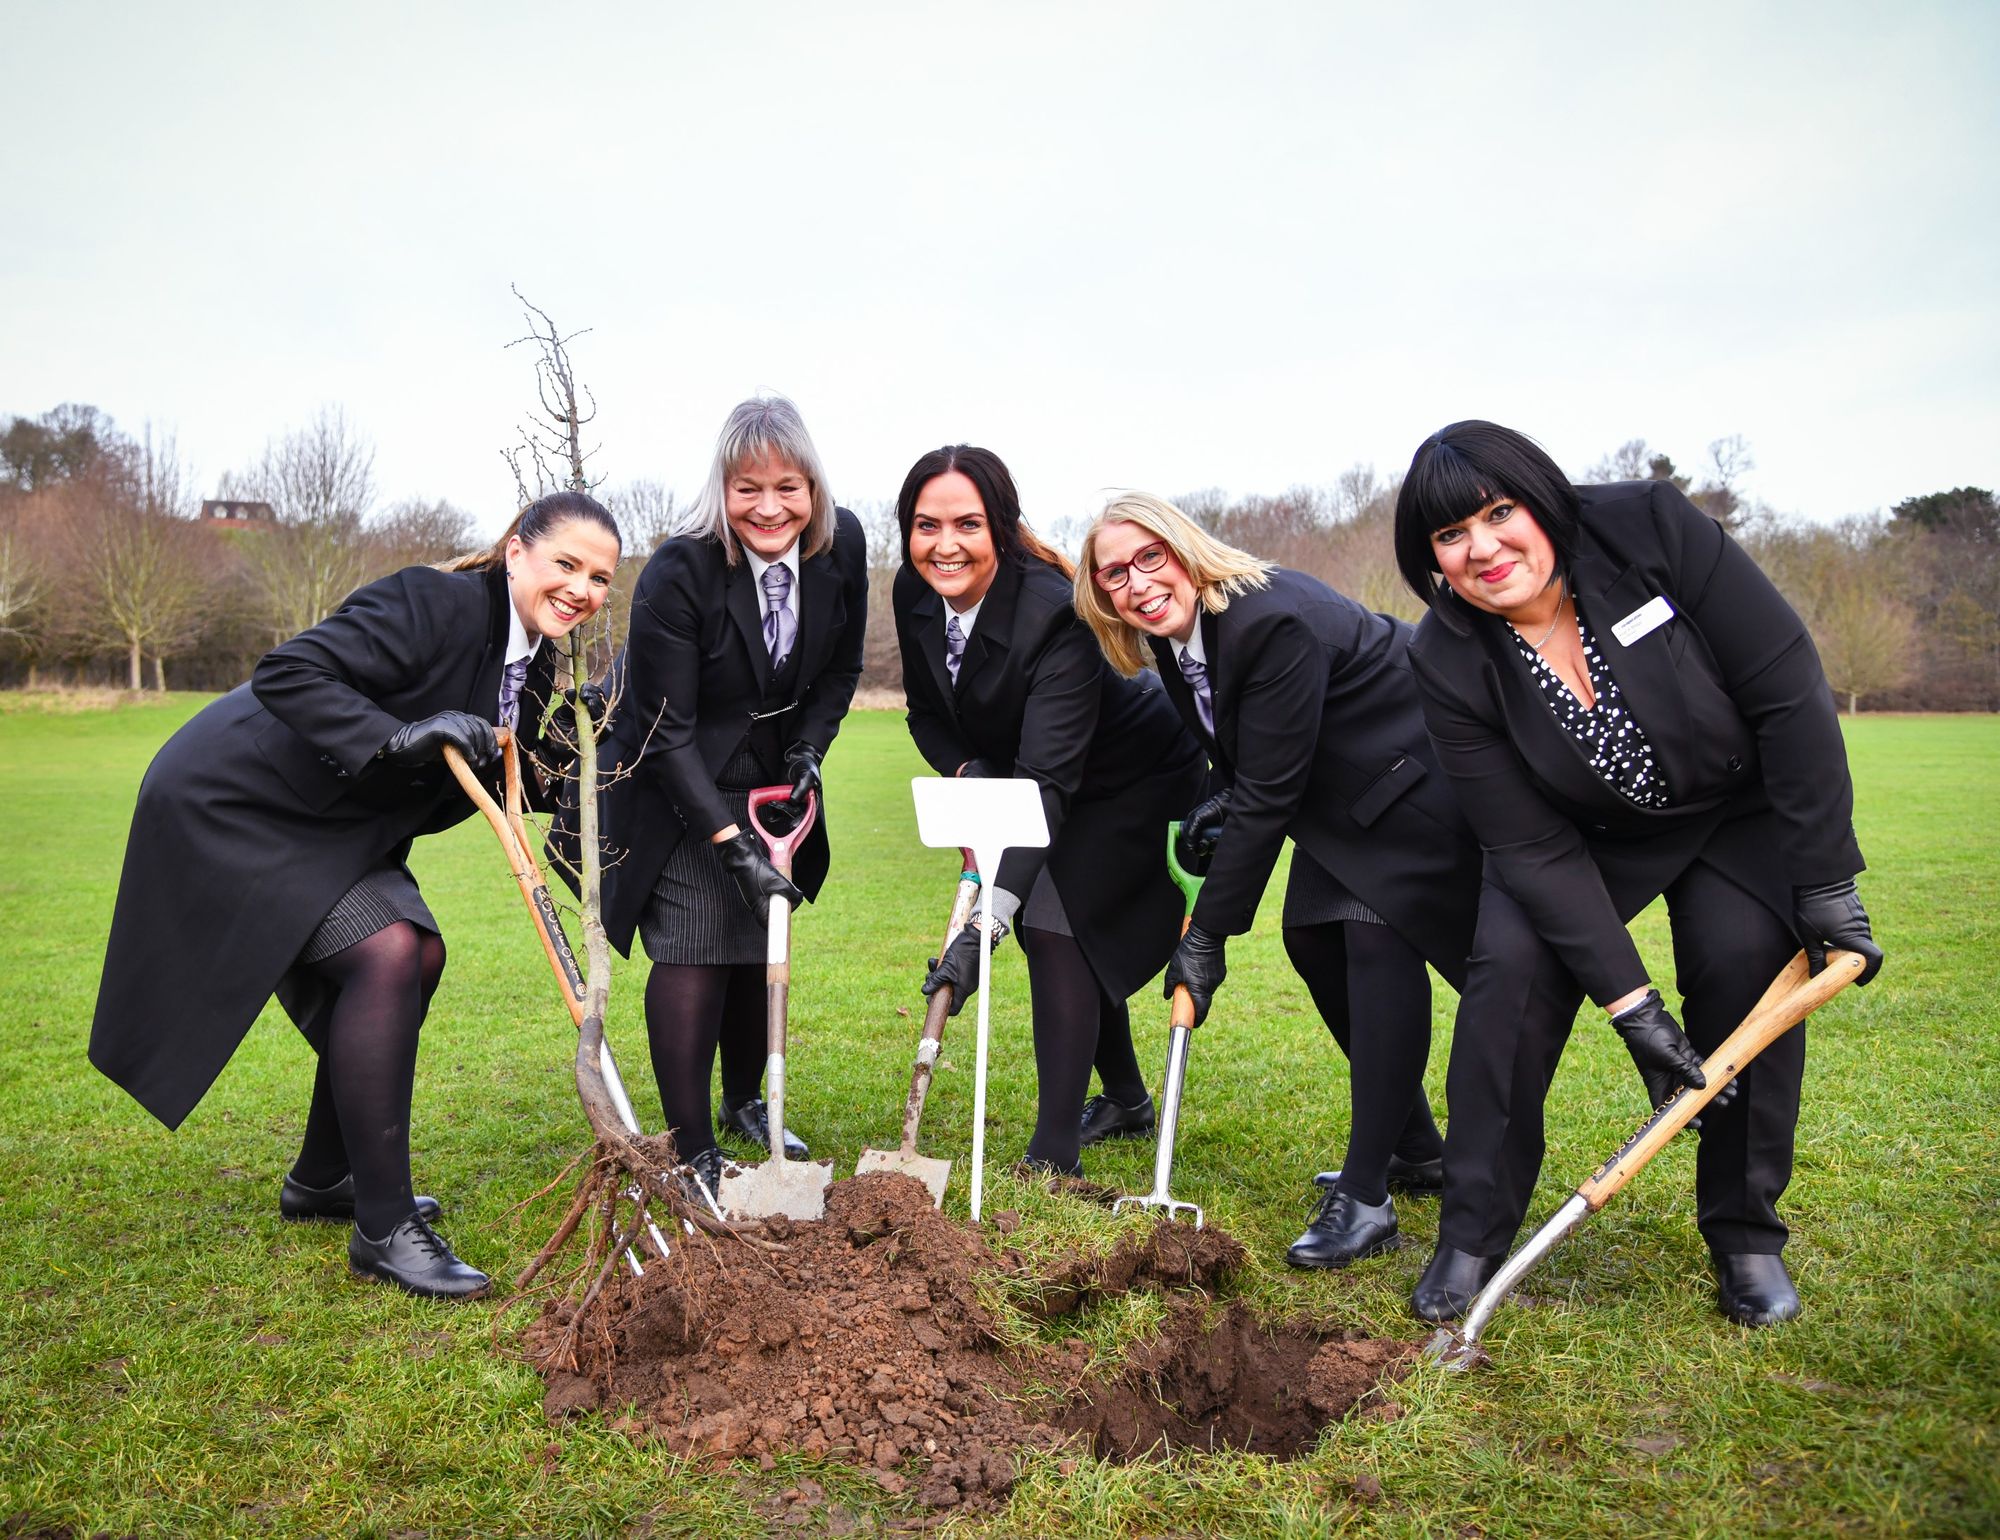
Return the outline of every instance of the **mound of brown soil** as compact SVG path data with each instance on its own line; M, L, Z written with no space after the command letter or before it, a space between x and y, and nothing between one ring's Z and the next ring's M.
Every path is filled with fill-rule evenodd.
M891 1493L913 1489L931 1507L993 1507L1013 1486L1016 1453L1084 1436L1107 1458L1128 1458L1159 1445L1246 1448L1285 1456L1310 1447L1319 1429L1399 1368L1412 1344L1343 1341L1307 1328L1262 1326L1239 1303L1211 1324L1206 1299L1190 1293L1177 1302L1163 1331L1108 1380L1086 1380L1084 1344L1005 1350L975 1292L979 1275L1020 1265L989 1250L978 1230L940 1214L919 1182L884 1172L833 1184L823 1222L770 1227L783 1253L689 1239L670 1260L610 1286L574 1343L575 1369L548 1368L545 1408L552 1419L601 1408L630 1434L716 1461L798 1451L871 1467ZM1210 1290L1243 1261L1233 1237L1162 1221L1143 1236L1124 1236L1107 1256L1066 1263L1028 1289L1049 1317L1132 1287ZM570 1306L552 1306L527 1331L530 1356L543 1364L569 1335ZM1073 1386L1060 1405L1039 1409L1021 1398L1026 1381Z

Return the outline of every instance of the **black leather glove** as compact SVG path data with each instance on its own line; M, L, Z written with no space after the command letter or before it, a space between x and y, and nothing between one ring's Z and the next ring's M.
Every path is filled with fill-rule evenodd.
M1884 954L1872 935L1869 918L1858 897L1853 879L1794 890L1793 926L1807 954L1810 974L1816 975L1826 967L1826 952L1830 947L1852 951L1866 959L1866 966L1855 982L1862 986L1871 981L1882 965Z
M1201 801L1182 819L1175 841L1175 859L1184 871L1194 875L1206 875L1230 808L1233 788L1225 788L1216 794Z
M580 741L577 731L578 705L579 700L588 716L594 738L600 735L610 711L610 700L605 690L594 682L586 681L579 689L562 693L550 715L545 741L575 753L579 751Z
M941 958L929 958L929 971L922 986L922 993L927 998L947 985L952 991L950 1015L956 1016L979 985L981 927L969 923L953 939ZM1010 931L1007 923L996 916L993 921L993 930L989 953L1000 945Z
M1612 1017L1612 1025L1624 1041L1642 1079L1650 1105L1657 1111L1682 1085L1699 1090L1707 1085L1700 1058L1656 989L1649 989L1644 1000ZM1719 1110L1735 1098L1739 1083L1731 1081L1708 1105ZM1687 1126L1699 1129L1702 1120L1696 1116Z
M1167 967L1164 982L1164 996L1171 1001L1177 986L1184 985L1188 988L1195 1010L1194 1025L1199 1026L1205 1021L1215 992L1226 978L1225 937L1209 933L1199 926L1190 926L1183 935Z
M450 710L399 727L377 753L377 758L401 766L418 766L441 760L444 746L453 746L477 769L492 764L500 755L494 724L468 711Z
M796 821L804 818L809 796L818 796L823 803L820 751L802 740L792 744L785 752L785 769L787 778L793 783L788 804Z
M753 832L745 829L714 847L725 870L735 883L742 899L761 922L768 922L768 899L782 896L795 908L805 900L802 892L773 865Z
M957 778L993 778L995 774L994 768L982 759L975 758L966 762L956 773Z

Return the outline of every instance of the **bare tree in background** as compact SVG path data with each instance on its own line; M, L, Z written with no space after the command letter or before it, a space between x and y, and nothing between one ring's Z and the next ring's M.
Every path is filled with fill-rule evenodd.
M1742 479L1756 466L1748 444L1741 434L1733 434L1710 442L1708 449L1708 462L1701 481L1688 495L1695 505L1724 528L1734 533L1742 525L1749 510L1741 490Z
M243 546L275 643L315 626L373 574L362 527L375 499L372 444L351 429L340 406L323 407L305 426L269 443L258 461L245 471L222 479L221 496L269 502L278 526Z
M386 570L438 562L474 549L478 543L471 514L447 501L409 498L394 505L367 529L375 565Z
M192 475L181 464L171 437L156 448L149 430L144 447L103 459L97 470L64 485L61 495L65 504L63 570L75 579L62 617L74 636L94 650L117 650L126 657L129 689L144 689L144 659L153 658L156 687L165 690L164 659L188 648L201 634L224 555L215 537L193 521Z
M1650 479L1653 457L1644 438L1629 439L1588 468L1579 479L1579 484L1599 484Z
M681 513L674 496L659 480L636 479L607 492L602 500L618 521L622 533L625 553L642 561L673 533Z
M0 511L0 636L18 641L28 638L31 619L46 589L45 566L28 530L24 528L20 508L10 507Z
M1830 685L1854 714L1864 699L1898 689L1912 678L1918 660L1916 615L1909 598L1919 559L1913 545L1879 516L1854 516L1829 525L1767 521L1746 532L1745 546L1807 624Z

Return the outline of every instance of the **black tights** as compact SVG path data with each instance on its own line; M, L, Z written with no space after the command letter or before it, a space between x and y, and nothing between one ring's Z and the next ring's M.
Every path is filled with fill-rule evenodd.
M334 992L303 1028L319 1056L304 1138L292 1174L309 1187L331 1187L351 1171L355 1189L355 1223L363 1234L379 1240L414 1212L409 1151L409 1124L417 1047L421 1025L446 963L442 938L408 921L398 921L355 945L304 967Z
M1105 1094L1127 1107L1139 1105L1148 1094L1133 1048L1127 1006L1105 994L1074 937L1024 925L1017 930L1029 967L1038 1086L1037 1123L1025 1155L1066 1168L1078 1161L1081 1113L1094 1062Z
M721 1043L724 1098L734 1106L758 1095L766 1056L765 964L729 965L653 964L646 984L645 1009L650 1054L668 1128L683 1161L715 1145L709 1094L711 1074Z
M1438 1160L1444 1147L1421 1082L1430 1047L1431 988L1423 957L1386 924L1337 921L1284 929L1285 948L1333 1037L1351 1063L1351 1129L1340 1185L1358 1202L1375 1205L1387 1200L1386 1166L1392 1153L1412 1161Z

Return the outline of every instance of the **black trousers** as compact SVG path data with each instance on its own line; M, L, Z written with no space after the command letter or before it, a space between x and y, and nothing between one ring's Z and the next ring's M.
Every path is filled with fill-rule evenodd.
M1510 895L1489 881L1483 888L1467 987L1458 1012L1447 1078L1448 1124L1439 1244L1489 1258L1508 1252L1527 1210L1545 1153L1543 1105L1584 992ZM1737 1100L1722 1112L1704 1112L1696 1170L1698 1225L1710 1248L1724 1252L1777 1254L1788 1236L1776 1206L1790 1179L1805 1057L1804 1024L1781 1037L1744 1071ZM1735 1029L1798 947L1787 921L1699 858L1666 890L1684 1029L1704 1057ZM1592 1005L1585 1030L1611 1032L1607 1019ZM1634 1111L1641 1108L1634 1071Z

